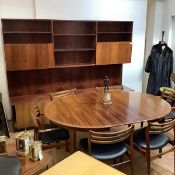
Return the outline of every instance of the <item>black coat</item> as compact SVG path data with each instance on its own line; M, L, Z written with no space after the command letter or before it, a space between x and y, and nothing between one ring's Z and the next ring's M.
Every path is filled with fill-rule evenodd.
M160 87L169 87L171 86L170 81L170 75L173 71L173 52L166 44L164 49L163 50L161 45L160 43L153 46L151 52L149 56L146 64L145 71L148 73L150 73L149 76L147 88L147 93L150 94L156 95L160 95Z

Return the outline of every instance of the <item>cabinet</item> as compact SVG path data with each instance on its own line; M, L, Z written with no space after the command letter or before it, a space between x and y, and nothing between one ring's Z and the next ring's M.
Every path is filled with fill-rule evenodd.
M132 22L98 22L97 25L97 46L96 59L96 63L97 65L114 64L120 64L127 63L131 62L132 43Z
M133 21L82 21L60 20L49 20L15 19L2 19L2 24L4 45L6 66L9 92L18 128L24 127L23 123L25 120L25 127L29 127L32 126L32 121L29 114L31 107L34 103L42 104L49 101L49 92L53 92L75 88L79 89L94 88L97 86L103 86L103 79L107 74L110 80L110 85L122 85L122 64L131 62L132 42L132 33Z
M5 52L6 56L6 59L7 71L19 70L23 70L45 68L49 68L54 66L54 62L53 45L52 40L51 25L51 21L37 20L3 20L3 24L2 22L3 27L4 45Z

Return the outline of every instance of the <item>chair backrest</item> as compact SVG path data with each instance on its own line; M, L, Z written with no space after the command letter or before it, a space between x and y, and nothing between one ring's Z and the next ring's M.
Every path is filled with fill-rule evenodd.
M120 85L116 85L112 86L109 86L110 91L111 90L120 89L122 90L124 88ZM103 91L104 89L104 87L96 87L96 91L98 92L99 91Z
M120 131L116 131L115 133L115 131L111 132L112 131L104 132L98 132L90 130L89 132L89 136L88 143L89 153L91 153L91 143L100 144L112 144L121 142L129 138L129 137L131 138L133 137L133 133L134 127L132 124L131 126L127 128Z
M36 105L32 108L31 113L31 115L34 123L34 127L38 128L39 129L43 129L44 127L44 125L42 121L40 111L38 106Z
M175 100L175 90L172 89L172 90L169 88L164 88L161 95L161 98L165 99L165 100L171 104L171 106L174 106Z
M120 85L111 85L113 86L109 86L109 90L116 90L117 89L127 91L135 91L133 89ZM96 91L98 92L99 91L104 91L104 87L96 87Z
M13 156L9 156L3 155L4 156L0 156L0 174L5 175L20 175L21 173L21 167L20 160Z
M164 119L164 121L159 122L161 123L155 122L148 122L148 126L147 129L148 127L148 132L154 134L164 133L167 132L175 127L175 119Z
M67 90L55 92L51 92L50 95L50 99L53 100L59 97L66 96L67 95L76 94L77 90L76 88L68 90Z
M175 73L171 73L170 77L173 82L175 83Z

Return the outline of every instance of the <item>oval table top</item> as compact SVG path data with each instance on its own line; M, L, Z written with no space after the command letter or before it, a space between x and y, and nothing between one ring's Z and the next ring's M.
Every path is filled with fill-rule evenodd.
M103 97L103 91L98 92L90 90L86 90L76 94L67 96L61 97L52 101L47 104L44 110L44 113L48 119L58 124L66 127L79 129L108 128L125 124L135 123L138 122L151 120L162 117L166 115L171 111L171 107L169 103L157 96L150 95L148 94L135 92L131 91L113 90L111 91L112 97L112 104L104 104L101 102Z

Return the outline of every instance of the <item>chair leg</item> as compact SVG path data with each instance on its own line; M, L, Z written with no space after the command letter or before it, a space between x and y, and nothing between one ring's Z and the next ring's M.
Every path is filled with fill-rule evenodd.
M162 148L160 148L159 151L159 153L162 153ZM161 154L159 157L160 158L162 158Z
M134 174L133 169L133 161L131 159L131 175L133 175Z
M141 122L141 126L139 127L143 127L143 122Z
M68 140L65 140L66 148L66 152L70 152L69 147L68 148L69 144Z
M147 168L147 175L150 175L150 152L147 152L146 154Z
M174 150L174 175L175 173L175 148Z

